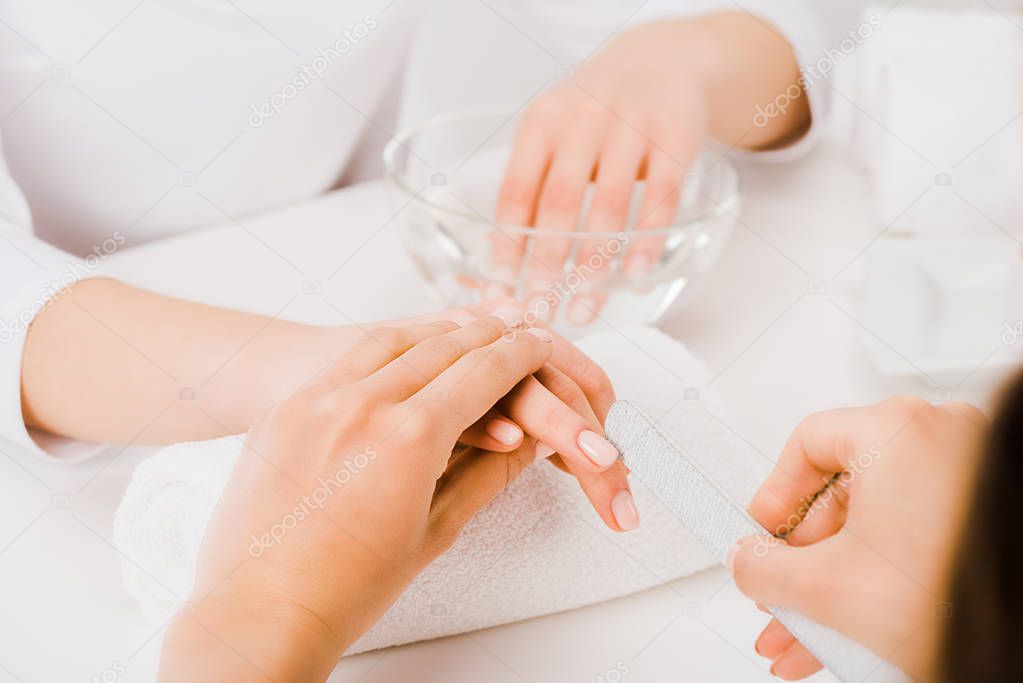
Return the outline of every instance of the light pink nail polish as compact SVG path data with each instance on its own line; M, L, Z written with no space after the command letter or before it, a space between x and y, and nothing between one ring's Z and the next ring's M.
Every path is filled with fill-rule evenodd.
M640 522L639 515L632 496L628 490L622 490L615 495L611 503L612 512L619 527L625 531L629 531L638 527Z
M629 257L623 273L630 278L637 278L643 275L649 270L650 263L650 259L645 253L637 253Z
M542 442L538 441L536 445L535 458L538 460L546 459L555 453L555 449Z
M734 575L734 568L736 555L740 547L738 543L730 549L728 554L726 558L726 566L730 575Z
M598 434L589 430L580 433L578 437L577 442L581 450L597 465L601 467L608 467L614 464L618 460L619 454L616 448L609 442Z
M572 300L567 312L566 317L570 324L580 326L589 324L595 317L595 311L597 304L593 296L582 295Z
M488 421L484 430L492 437L498 441L506 445L512 446L520 442L523 437L523 432L517 425L502 419L494 419Z
M547 331L541 328L531 328L526 331L529 333L546 343L552 343L553 339L552 335Z

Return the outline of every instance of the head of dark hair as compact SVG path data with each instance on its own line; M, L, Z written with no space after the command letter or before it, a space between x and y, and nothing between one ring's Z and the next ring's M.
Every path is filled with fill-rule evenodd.
M1023 498L1020 494L1023 486L1023 377L1021 373L1005 388L978 467L972 501L961 532L951 583L951 612L936 668L944 683L998 683L1023 680L1016 661L1023 646Z

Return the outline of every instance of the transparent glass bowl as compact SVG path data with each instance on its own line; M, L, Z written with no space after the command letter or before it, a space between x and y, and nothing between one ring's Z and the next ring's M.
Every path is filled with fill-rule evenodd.
M714 264L731 233L740 204L738 172L728 159L704 152L684 177L678 212L669 227L634 230L645 183L634 182L628 228L622 232L560 231L494 223L497 198L518 121L515 113L504 109L453 113L438 117L400 133L385 147L384 160L389 193L406 248L426 281L437 290L447 305L463 306L500 293L511 294L528 306L527 314L550 321L562 332L573 337L605 327L655 323L667 313L687 284ZM514 267L495 268L495 257L505 263L511 253ZM585 218L594 187L590 186L581 214Z

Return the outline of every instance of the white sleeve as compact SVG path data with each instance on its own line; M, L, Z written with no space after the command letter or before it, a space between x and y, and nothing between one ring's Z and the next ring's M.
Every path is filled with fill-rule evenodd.
M46 456L56 456L63 460L78 459L88 456L102 449L101 445L74 441L34 431L30 433L23 419L21 397L21 365L27 330L34 317L50 303L56 294L85 276L90 271L87 261L61 251L34 236L29 208L22 193L8 171L0 145L0 439L18 448Z

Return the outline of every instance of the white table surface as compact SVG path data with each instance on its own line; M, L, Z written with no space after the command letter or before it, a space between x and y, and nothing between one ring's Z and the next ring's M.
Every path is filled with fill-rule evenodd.
M865 184L833 145L826 144L801 163L785 167L743 167L746 192L742 221L718 268L693 284L664 328L691 348L717 375L712 383L735 414L731 427L771 459L799 417L826 407L874 401L894 391L912 391L933 399L935 387L926 378L891 381L877 373L863 350L858 298L863 258L879 229L865 211ZM0 577L0 681L151 681L162 630L145 622L121 588L117 555L110 543L112 514L134 466L151 451L132 447L79 465L58 466L15 454L0 458ZM754 637L767 618L740 597L723 570L713 570L625 599L475 633L355 656L344 660L331 680L368 683L407 681L558 683L565 681L770 681L763 661L753 652ZM191 235L124 251L110 259L108 272L134 284L188 298L323 324L395 317L437 307L397 242L397 229L380 184L372 183L339 191L272 214L249 217ZM952 390L955 398L983 401L998 376L980 369ZM810 280L825 280L827 293L809 293Z

